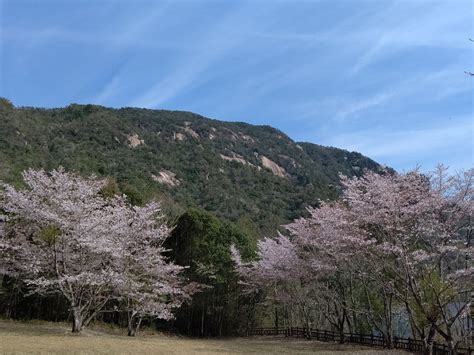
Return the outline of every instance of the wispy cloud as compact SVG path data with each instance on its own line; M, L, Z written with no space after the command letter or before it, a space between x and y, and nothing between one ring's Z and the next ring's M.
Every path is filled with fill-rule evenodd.
M334 121L344 122L351 119L363 117L370 114L375 110L383 108L386 112L410 103L415 96L418 101L426 100L433 101L441 101L457 95L472 91L473 87L472 81L467 80L460 64L456 64L443 70L424 73L399 81L392 82L386 78L389 84L384 83L378 91L372 93L364 89L356 90L353 95L340 95L326 98L322 100L317 100L306 102L300 105L298 109L299 113L298 116L302 119L323 115Z
M155 7L144 17L126 27L126 31L122 30L120 34L117 35L114 50L124 50L134 45L144 37L144 33L147 32L158 23L159 19L165 15L168 5L167 3ZM124 79L122 71L125 65L121 64L109 81L104 84L102 89L92 100L94 103L105 104L119 92L125 88L127 79Z
M245 22L245 17L242 17L243 9L239 8L224 16L216 22L208 26L205 32L200 35L199 41L201 45L198 51L194 52L178 63L174 71L162 78L150 88L136 97L130 102L130 106L135 106L151 108L155 108L173 98L184 90L188 89L191 85L195 84L198 79L203 79L202 74L224 55L244 41L244 38L239 36L233 36L233 28Z
M444 120L444 125L416 129L390 130L379 128L353 132L348 132L333 136L323 142L328 145L342 147L349 150L361 152L377 160L389 163L395 159L416 162L433 160L445 158L443 154L453 149L464 151L458 158L462 160L465 167L473 164L474 140L474 123L471 116L448 119Z
M168 10L170 4L166 3L156 3L146 11L138 12L124 23L119 26L104 27L98 29L80 28L70 27L68 23L58 24L53 23L49 24L27 26L9 25L2 26L2 35L5 40L14 41L18 41L24 45L45 45L56 42L61 41L72 43L95 45L100 45L107 49L116 49L139 46L154 47L159 46L168 47L173 45L173 41L158 41L151 39L144 35L153 26L159 23L157 20ZM110 7L110 12L114 9Z
M106 104L108 101L110 99L116 94L119 89L120 91L120 75L117 74L113 76L113 78L108 82L107 82L105 86L99 94L93 100L94 103L99 104Z
M335 118L340 120L345 119L354 115L360 112L379 106L388 102L395 94L392 92L388 92L386 93L375 94L374 96L367 97L361 100L355 101L347 105L336 111Z
M388 35L383 35L382 37L376 40L375 44L368 49L356 62L352 67L349 72L350 76L356 75L362 69L375 59L374 58L381 52L381 50L385 47L388 42Z
M382 11L369 20L367 25L368 29L360 32L358 44L363 46L367 42L366 49L349 70L351 76L358 74L361 70L376 60L387 55L405 50L410 47L419 46L432 46L436 47L466 49L459 36L459 24L465 23L464 19L472 17L468 11L450 11L450 7L462 5L462 2L426 1L428 2L397 2L391 7Z

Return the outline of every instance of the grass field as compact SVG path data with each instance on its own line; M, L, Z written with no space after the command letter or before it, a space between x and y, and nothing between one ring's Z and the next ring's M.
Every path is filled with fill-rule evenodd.
M309 354L313 353L324 354L385 354L396 355L405 353L394 351L385 351L381 349L370 349L358 347L279 337L262 337L219 339L193 339L145 332L135 338L123 336L122 331L102 328L87 329L79 335L71 334L69 325L63 324L40 322L21 322L0 320L0 354L148 354Z

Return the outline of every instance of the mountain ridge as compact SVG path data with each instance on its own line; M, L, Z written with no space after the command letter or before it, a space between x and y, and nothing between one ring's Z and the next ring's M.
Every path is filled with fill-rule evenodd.
M268 125L254 125L244 122L219 121L186 111L153 110L140 108L108 108L103 106L72 104L63 108L50 109L26 107L17 108L3 100L0 105L0 179L12 183L19 183L21 171L30 167L49 170L59 166L85 174L95 174L112 177L114 188L128 195L133 203L141 204L152 198L159 198L171 213L176 215L191 207L202 208L261 234L271 235L278 226L304 214L306 206L315 205L319 199L334 199L339 193L339 173L350 176L361 175L364 169L381 170L381 165L359 153L307 142L296 142L283 132Z

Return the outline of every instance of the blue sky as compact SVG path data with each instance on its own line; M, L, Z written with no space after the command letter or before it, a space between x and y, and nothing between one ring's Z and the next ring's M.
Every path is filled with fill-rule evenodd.
M403 171L419 165L427 171L440 161L455 170L473 167L474 136L473 107L474 79L467 76L465 70L474 71L474 44L468 40L474 36L474 3L470 0L392 0L236 1L126 1L76 0L52 1L0 0L0 95L9 98L17 106L59 107L73 103L94 103L112 107L134 106L192 111L216 119L273 125L294 139L358 151L382 163Z

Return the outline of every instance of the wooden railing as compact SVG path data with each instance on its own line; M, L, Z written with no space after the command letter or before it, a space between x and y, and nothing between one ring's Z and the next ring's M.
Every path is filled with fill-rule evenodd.
M341 339L341 333L327 330L311 329L296 327L290 328L257 328L250 331L249 335L279 335L311 338L322 341L340 342L357 344L369 346L387 347L386 341L383 336L375 335L344 333L342 334L343 339ZM408 338L402 338L394 337L392 341L392 348L406 350L410 352L419 353L423 352L424 348L424 341ZM454 353L447 345L434 342L433 346L433 355L473 355L473 350L471 347L467 348L457 348Z

